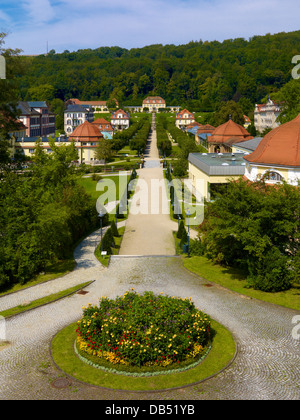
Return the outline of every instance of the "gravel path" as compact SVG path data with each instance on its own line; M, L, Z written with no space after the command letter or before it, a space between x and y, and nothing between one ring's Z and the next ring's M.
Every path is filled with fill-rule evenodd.
M150 133L146 148L144 168L138 170L138 178L135 191L132 200L119 255L175 255L176 251L172 231L177 229L177 224L170 219L170 207L164 181L163 170L161 167L157 147L157 140L156 131L154 128Z

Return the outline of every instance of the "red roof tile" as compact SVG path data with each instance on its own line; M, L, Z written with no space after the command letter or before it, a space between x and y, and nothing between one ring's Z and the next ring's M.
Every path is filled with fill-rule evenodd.
M300 114L295 119L274 129L264 137L254 152L246 156L245 159L251 163L255 163L271 165L278 165L296 167L300 167Z
M84 121L86 122L82 124L77 127L69 137L70 140L87 141L96 141L101 139L99 138L103 138L103 135L98 127L87 121Z
M220 143L224 144L233 138L240 142L244 140L248 140L253 138L246 129L242 126L236 123L230 119L229 121L221 125L214 130L208 140L210 144L211 143Z

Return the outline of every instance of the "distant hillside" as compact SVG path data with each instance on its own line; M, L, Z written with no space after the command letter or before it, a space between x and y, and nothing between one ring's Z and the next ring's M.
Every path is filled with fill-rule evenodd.
M277 91L291 79L292 57L300 54L300 31L288 33L281 33L273 35L255 36L248 40L242 38L225 40L224 42L191 42L185 45L154 45L129 50L117 47L101 47L94 50L88 49L58 54L51 50L48 56L26 57L21 58L27 65L27 74L20 79L22 99L48 99L58 98L65 100L74 97L84 100L106 100L111 97L116 98L123 105L140 105L147 94L159 95L166 99L167 105L183 105L191 110L214 111L218 103L230 100L239 101L245 111L252 109L255 102L260 102L266 95Z

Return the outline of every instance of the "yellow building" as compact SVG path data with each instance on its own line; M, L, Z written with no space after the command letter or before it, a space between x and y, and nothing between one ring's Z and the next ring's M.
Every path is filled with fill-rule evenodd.
M104 139L104 137L97 125L90 123L86 121L75 129L69 138L69 141L74 141L79 155L79 163L93 163L98 162L96 158L95 153L100 141Z
M212 185L228 183L231 180L237 179L244 175L246 164L244 160L245 153L237 153L233 154L229 153L224 154L220 153L189 153L189 177L194 194L200 196L210 202Z
M207 200L211 200L211 192L213 185L225 183L237 179L242 176L252 182L256 182L263 178L267 184L274 185L284 181L291 185L300 185L300 114L295 119L274 129L263 138L259 137L253 139L245 140L232 144L232 153L191 153L189 156L189 177L194 191L201 195Z
M142 107L143 112L145 108L148 108L149 112L157 112L162 108L166 108L166 103L164 99L158 96L150 96L143 100Z
M69 145L73 141L78 152L79 157L78 162L81 163L87 163L91 164L96 163L101 163L96 158L95 153L100 141L104 139L104 137L97 125L90 123L87 120L86 122L77 127L69 138L56 138L55 141L56 145L63 144ZM15 143L17 148L23 152L26 157L32 157L35 151L37 137L29 138L30 137L18 138ZM52 153L51 146L49 143L49 138L45 137L41 139L41 147L47 153Z

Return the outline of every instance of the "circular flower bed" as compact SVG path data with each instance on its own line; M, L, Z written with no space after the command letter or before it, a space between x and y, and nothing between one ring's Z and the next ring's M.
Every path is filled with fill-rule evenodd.
M145 292L142 296L132 290L115 299L101 298L99 306L89 306L83 310L83 316L77 325L77 348L81 354L93 356L93 360L107 361L116 366L143 367L159 369L168 366L176 367L187 361L192 363L204 354L210 342L210 317L196 308L190 297L183 299L160 295L156 296L151 292Z

